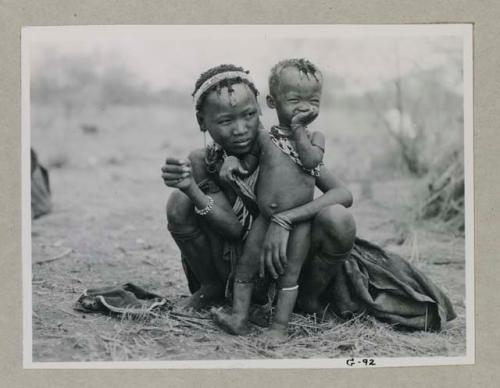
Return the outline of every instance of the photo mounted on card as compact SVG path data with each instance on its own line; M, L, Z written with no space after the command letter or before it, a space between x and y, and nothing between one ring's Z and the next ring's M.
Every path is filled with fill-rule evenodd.
M464 24L415 25L103 26L26 27L22 34L22 72L24 367L29 368L367 368L390 366L474 364L472 113L472 26Z

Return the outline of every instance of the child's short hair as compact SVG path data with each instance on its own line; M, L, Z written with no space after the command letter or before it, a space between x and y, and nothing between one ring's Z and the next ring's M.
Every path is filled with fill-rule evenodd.
M259 92L252 82L243 78L237 77L235 78L225 79L206 90L200 97L196 103L196 112L199 112L208 93L214 90L216 90L219 94L223 88L227 88L231 93L232 89L232 85L243 83L249 87L255 96L258 96ZM203 84L207 80L220 73L231 71L239 71L247 74L250 72L241 67L231 64L221 64L206 71L201 74L196 82L194 92L193 90L192 96L194 96L197 91Z
M307 76L313 76L318 82L322 82L322 74L320 70L311 62L303 58L294 58L290 59L286 59L279 62L271 68L271 72L269 78L269 91L272 96L279 85L280 81L280 75L282 70L289 67L294 67L298 70L303 73Z

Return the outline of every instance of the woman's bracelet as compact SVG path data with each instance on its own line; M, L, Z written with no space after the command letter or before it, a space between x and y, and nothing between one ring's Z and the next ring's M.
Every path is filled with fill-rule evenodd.
M215 203L214 199L211 196L207 195L206 196L208 199L208 204L205 208L201 209L198 209L196 206L194 209L196 214L201 216L205 216L206 215L212 211Z
M292 230L292 222L285 216L277 214L275 214L271 217L270 221L275 223L279 225L285 229L289 231Z

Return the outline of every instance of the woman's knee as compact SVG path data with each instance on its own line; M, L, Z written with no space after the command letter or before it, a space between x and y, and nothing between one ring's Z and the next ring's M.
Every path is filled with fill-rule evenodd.
M191 201L185 194L180 191L174 191L170 196L167 202L166 207L166 211L167 221L170 228L177 229L186 227L195 226L196 222L194 213L193 209L193 205Z
M255 280L256 277L258 273L259 269L255 262L249 261L243 262L242 264L241 260L237 267L235 273L235 279L242 281L246 281L247 282Z
M339 250L347 250L352 247L356 234L356 228L355 221L351 213L344 206L336 204L323 209L316 215L314 222L314 227L319 233L319 235L335 242Z

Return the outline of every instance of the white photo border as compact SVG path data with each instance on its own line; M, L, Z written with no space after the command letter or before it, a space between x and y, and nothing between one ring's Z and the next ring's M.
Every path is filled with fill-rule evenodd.
M281 369L298 368L312 369L331 368L392 367L417 366L466 365L475 364L474 287L474 219L473 126L473 23L459 24L437 23L438 24L348 25L166 25L112 25L76 26L23 27L21 37L21 91L22 113L21 129L22 205L23 332L23 367L29 369L203 369L221 368L226 369L239 368ZM465 260L466 356L449 357L376 358L376 366L366 366L362 363L351 366L346 364L347 358L329 359L310 359L220 360L206 361L196 360L174 361L136 361L118 362L114 361L92 362L33 362L32 355L32 266L30 152L31 133L30 120L30 45L40 40L46 40L53 37L96 34L96 38L104 33L108 35L119 35L126 30L133 30L139 36L144 33L174 34L175 39L199 39L201 31L204 38L223 39L241 39L245 37L256 37L291 38L295 37L324 39L328 37L379 36L455 36L463 38L463 67L464 149L465 211Z

